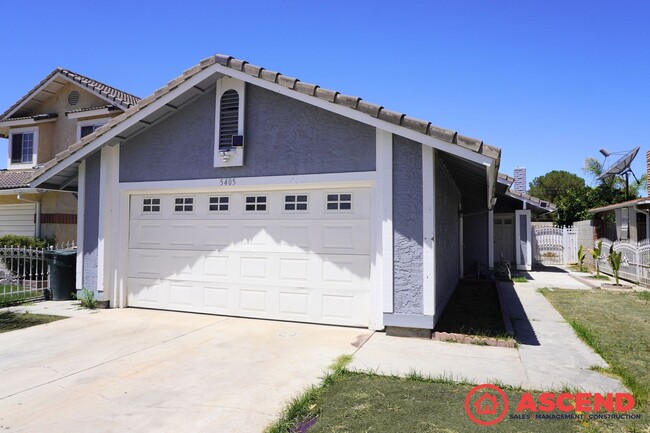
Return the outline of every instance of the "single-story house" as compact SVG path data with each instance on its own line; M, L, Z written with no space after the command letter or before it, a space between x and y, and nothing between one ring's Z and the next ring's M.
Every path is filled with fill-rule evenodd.
M499 190L509 196L498 173L500 149L355 97L325 89L229 56L216 55L206 59L59 154L36 172L30 184L33 188L77 190L78 198L78 258L77 289L87 288L116 308L129 306L385 329L432 330L469 261L467 236L476 236L465 215L492 215Z

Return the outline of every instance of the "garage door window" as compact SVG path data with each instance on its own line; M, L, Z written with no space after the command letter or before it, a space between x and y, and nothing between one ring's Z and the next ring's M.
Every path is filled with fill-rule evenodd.
M252 211L265 212L267 209L267 196L246 196L246 205L245 207L246 211Z
M175 212L193 212L193 198L191 197L182 197L178 198L175 198L175 206L174 208Z
M215 197L210 197L209 202L209 210L212 212L229 212L229 196L217 196Z
M308 196L305 194L292 194L290 195L285 195L285 200L284 211L308 211Z
M143 201L143 206L142 211L148 213L156 213L160 212L160 199L158 198L144 198Z
M353 208L351 207L352 201L352 196L350 193L338 194L337 193L331 194L327 193L327 205L326 209L329 211L333 211L342 210L349 211Z

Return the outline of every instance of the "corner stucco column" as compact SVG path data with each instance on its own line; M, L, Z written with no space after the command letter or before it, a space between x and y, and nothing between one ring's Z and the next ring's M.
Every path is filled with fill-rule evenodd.
M531 210L515 210L516 252L516 270L532 270L532 253L531 230Z
M97 282L97 300L109 300L113 307L119 305L121 301L117 295L119 252L120 205L119 196L119 145L114 146L106 146L101 149L101 157L99 191L99 216L97 250L98 257Z

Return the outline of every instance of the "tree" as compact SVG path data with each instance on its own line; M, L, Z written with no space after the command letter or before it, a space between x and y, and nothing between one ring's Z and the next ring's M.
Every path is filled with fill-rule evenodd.
M585 180L575 174L561 170L554 170L544 175L535 178L530 182L528 193L533 196L554 203L562 196L566 195L569 191L574 190L578 191L585 187Z

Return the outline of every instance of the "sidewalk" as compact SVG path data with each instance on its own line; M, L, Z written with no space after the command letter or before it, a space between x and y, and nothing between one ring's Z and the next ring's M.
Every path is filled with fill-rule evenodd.
M370 370L382 374L392 374L405 375L415 370L422 375L439 376L479 383L499 383L528 389L545 390L559 390L566 387L593 392L617 392L625 389L618 380L590 370L591 366L607 366L604 360L575 336L573 330L537 289L543 287L589 289L563 272L536 271L530 273L532 280L527 283L509 284L505 291L505 298L517 335L523 342L518 349L469 345L436 341L390 337L383 333L375 333L362 347L354 357L351 368L366 371Z

